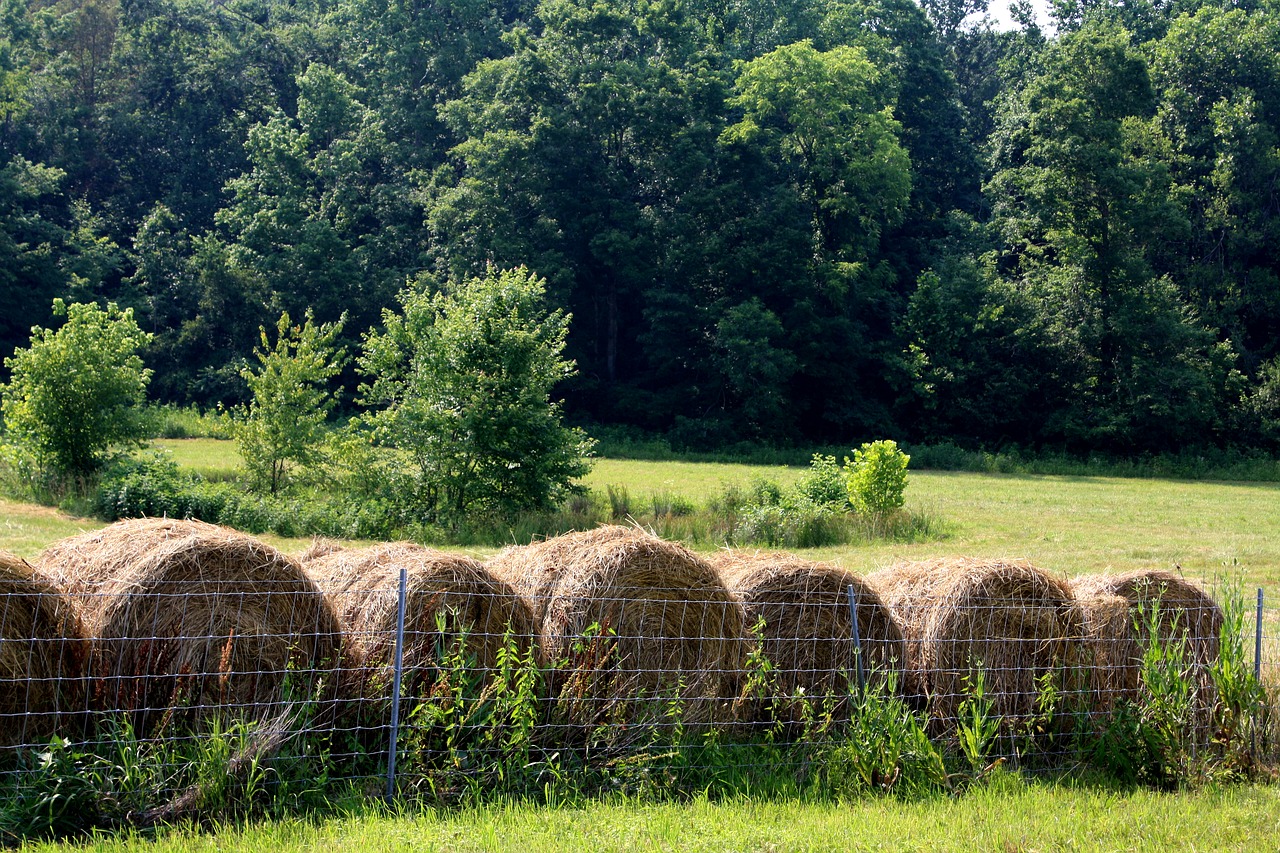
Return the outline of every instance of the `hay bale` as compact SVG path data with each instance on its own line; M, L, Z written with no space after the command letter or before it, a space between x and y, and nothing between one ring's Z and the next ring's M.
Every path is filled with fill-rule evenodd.
M683 702L683 721L694 725L726 715L743 664L744 628L742 609L724 587L714 569L688 550L631 527L607 526L592 531L572 533L527 546L507 548L489 562L489 568L530 602L547 661L560 663L551 684L564 717L577 724L592 725L605 720L660 718L664 704L650 700L678 696Z
M1160 570L1137 570L1115 575L1088 575L1075 578L1069 584L1084 614L1086 633L1095 660L1091 679L1096 709L1109 710L1117 700L1140 701L1142 660L1152 638L1151 618L1155 616L1155 634L1162 642L1183 641L1203 705L1211 699L1211 682L1207 670L1218 657L1223 614L1217 603L1196 584L1171 572Z
M346 697L377 703L366 709L380 718L390 707L379 700L389 698L393 672L400 569L406 568L406 611L402 695L413 695L433 685L442 652L463 651L472 666L488 672L499 663L499 653L509 639L522 656L530 646L535 630L528 604L475 559L400 542L366 549L336 551L313 561L305 567L333 605L347 638L343 683Z
M935 730L952 728L975 664L980 662L985 672L986 695L993 701L993 713L1003 718L1007 730L1034 715L1038 679L1048 672L1078 668L1082 655L1083 619L1066 583L1023 561L954 558L897 564L867 577L894 614L906 635L909 665L927 698Z
M19 557L0 551L0 750L44 743L63 726L74 732L77 723L76 714L83 713L83 677L84 651L75 615L51 582Z
M102 530L82 534L53 545L40 556L38 564L68 598L88 642L87 676L91 679L90 706L100 712L125 712L139 734L150 733L163 718L195 723L213 713L262 718L280 712L289 699L311 699L319 678L328 677L337 662L340 628L331 607L295 561L249 536L202 522L148 519L120 521Z
M851 688L857 686L857 673L848 588L854 587L864 668L870 683L882 682L893 674L899 680L907 658L905 641L901 630L875 590L861 576L832 564L807 561L790 555L723 551L709 559L727 588L742 603L748 632L761 622L762 653L771 663L776 695L784 700L802 691L820 709L824 702L834 699L837 720L847 715ZM770 703L764 702L749 710L749 715L757 719ZM793 703L785 703L780 710L794 720L797 709Z

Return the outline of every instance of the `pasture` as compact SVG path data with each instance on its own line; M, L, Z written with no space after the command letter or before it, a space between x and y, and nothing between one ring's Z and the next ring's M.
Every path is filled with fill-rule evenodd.
M1212 582L1228 574L1247 588L1263 586L1271 597L1280 593L1280 484L912 471L906 494L908 507L932 514L946 531L942 540L908 544L887 542L809 550L803 556L832 561L860 572L868 572L899 559L919 559L943 555L1024 558L1045 569L1067 575L1145 568L1179 568L1188 576ZM801 476L802 468L756 465L597 459L583 485L602 495L608 486L624 486L635 501L644 504L656 496L676 495L701 506L732 485L747 487L754 479L769 478L787 486ZM23 556L34 556L45 543L101 523L27 505L3 502L0 546ZM157 441L179 464L213 478L231 477L240 461L233 442L211 439ZM262 539L287 551L302 551L308 540L266 536ZM494 549L469 549L475 556L488 556Z

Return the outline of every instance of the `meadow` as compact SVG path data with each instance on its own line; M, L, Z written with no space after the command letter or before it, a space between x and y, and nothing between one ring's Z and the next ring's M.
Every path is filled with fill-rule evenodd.
M830 560L857 571L869 571L897 560L946 555L1024 558L1045 569L1067 575L1145 568L1180 568L1186 575L1210 582L1229 576L1246 588L1263 587L1270 597L1280 592L1280 484L1166 480L1158 479L925 471L910 471L906 505L935 519L940 533L931 540L910 543L878 542L802 551L807 558ZM786 487L805 471L801 467L668 461L644 461L598 458L583 484L601 496L609 486L625 488L637 507L676 496L702 506L733 486L747 489L753 480L771 479ZM41 507L0 500L0 547L31 557L49 541L102 523ZM155 442L181 465L214 480L232 477L240 461L233 442L214 439L172 439ZM262 536L284 550L301 551L310 540ZM495 548L467 548L467 552L484 557ZM699 542L692 546L707 551L719 543Z
M561 850L587 847L605 850L816 850L839 849L975 850L1056 850L1261 849L1280 847L1280 789L1268 784L1213 785L1172 793L996 774L959 795L906 802L878 796L850 802L750 794L721 801L583 801L557 807L504 803L450 810L389 810L376 800L339 815L208 829L178 828L156 837L101 836L73 846L92 850L315 850L336 847L375 850ZM1227 577L1246 588L1263 587L1272 602L1280 599L1280 485L1219 482L911 471L907 505L936 518L941 533L930 542L869 544L803 551L803 555L866 571L903 559L950 555L1024 558L1046 569L1068 575L1144 567L1181 568L1186 574L1212 583ZM804 469L780 466L598 459L583 485L597 492L623 486L638 505L676 495L699 506L762 477L787 485L800 477ZM31 557L52 541L102 523L38 506L0 500L0 548ZM159 441L180 464L215 479L233 477L238 461L233 443L209 439ZM307 547L310 539L263 536L275 546L296 553ZM479 548L469 552L483 558L495 549ZM71 849L51 844L30 849Z

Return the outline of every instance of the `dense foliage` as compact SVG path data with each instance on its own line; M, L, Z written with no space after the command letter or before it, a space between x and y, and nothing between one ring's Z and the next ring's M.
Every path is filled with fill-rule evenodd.
M66 304L59 298L53 304L54 315L66 320L57 330L35 328L28 347L19 349L4 362L11 372L10 381L0 389L8 442L4 449L16 456L19 467L28 471L28 481L38 485L52 478L83 478L94 474L108 461L113 451L147 436L142 407L150 375L137 352L151 337L139 329L131 311L109 303L105 311L93 303Z
M391 0L280 3L272 0L0 0L0 355L22 346L55 297L130 306L152 339L142 353L163 402L240 405L251 397L245 371L263 328L285 312L325 324L349 317L333 344L353 353L411 279L429 290L523 265L545 281L550 308L573 316L563 355L579 367L554 390L572 419L644 429L687 449L763 444L857 443L881 435L960 446L1135 455L1227 446L1275 449L1280 440L1280 238L1280 9L1275 2L1055 2L1052 33L1021 12L1017 30L996 31L979 1L841 0L717 3L700 0L522 0L407 3ZM327 381L355 392L352 369Z

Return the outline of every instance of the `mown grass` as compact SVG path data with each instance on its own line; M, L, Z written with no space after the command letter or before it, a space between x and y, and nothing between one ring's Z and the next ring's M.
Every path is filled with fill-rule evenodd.
M98 838L77 848L98 851L296 851L350 850L373 851L575 851L580 850L789 851L874 850L969 851L1098 850L1134 851L1193 850L1269 850L1280 846L1280 791L1271 786L1236 786L1176 794L1044 783L1005 777L957 797L904 802L879 797L853 802L740 799L717 803L700 798L688 803L592 802L557 809L506 803L457 811L394 815L376 810L314 822L298 819L207 833L181 829L158 838ZM47 844L28 847L33 851L66 850L68 846Z

